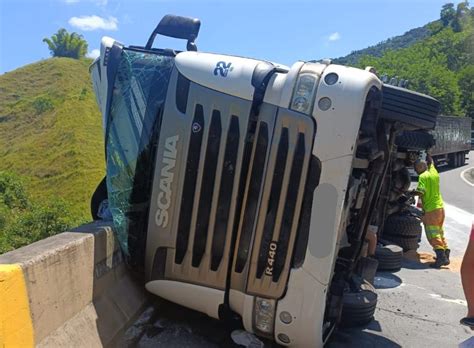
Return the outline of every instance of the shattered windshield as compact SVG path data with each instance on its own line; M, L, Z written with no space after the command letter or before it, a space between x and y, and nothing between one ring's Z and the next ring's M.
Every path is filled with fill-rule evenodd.
M127 256L131 257L135 253L143 253L146 240L146 228L154 166L156 144L158 140L162 112L174 59L170 57L124 49L120 58L113 88L106 139L107 183L109 204L113 217L116 234L121 247ZM128 232L133 229L133 238Z

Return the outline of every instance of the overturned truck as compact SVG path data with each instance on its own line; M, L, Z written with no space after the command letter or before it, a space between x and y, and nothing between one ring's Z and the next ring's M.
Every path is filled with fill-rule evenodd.
M374 288L359 276L367 227L383 224L389 202L384 198L394 189L387 182L397 163L408 159L397 151L395 140L400 131L433 128L440 104L430 97L384 84L372 72L321 62L297 62L290 67L255 59L199 52L195 43L200 25L199 20L165 15L145 46L126 46L110 38L103 38L100 56L91 67L96 96L103 116L107 173L92 200L92 214L97 217L106 198L113 217L117 237L130 267L142 275L146 288L156 295L231 323L238 322L247 330L287 346L322 346L338 322L361 323L371 319L377 302ZM157 33L187 40L187 52L151 47ZM410 109L414 98L418 113Z

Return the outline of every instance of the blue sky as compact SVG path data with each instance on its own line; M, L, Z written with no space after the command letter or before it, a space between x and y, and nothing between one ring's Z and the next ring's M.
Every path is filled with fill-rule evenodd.
M279 0L275 1L265 0L185 0L0 0L0 74L50 56L49 52L42 39L51 35L62 27L82 34L89 44L90 55L99 47L101 36L110 36L127 45L144 45L149 35L163 15L168 13L201 18L201 31L196 42L199 50L203 51L239 55L265 59L289 65L296 61L343 56L354 50L364 48L439 18L440 7L449 0L324 0ZM184 42L157 37L156 46L183 49Z

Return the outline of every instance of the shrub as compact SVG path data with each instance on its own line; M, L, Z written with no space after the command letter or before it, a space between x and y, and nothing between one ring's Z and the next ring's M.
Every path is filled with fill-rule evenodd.
M87 93L87 88L83 87L85 88L82 88L79 98L80 101L81 99L81 101L86 99Z
M64 231L76 224L71 216L70 207L61 199L55 199L51 201L38 203L31 200L24 188L22 183L18 176L10 173L0 171L0 254L26 245Z
M53 102L52 102L50 98L46 97L39 97L34 100L33 105L34 108L37 114L41 114L47 111L53 110L54 108Z

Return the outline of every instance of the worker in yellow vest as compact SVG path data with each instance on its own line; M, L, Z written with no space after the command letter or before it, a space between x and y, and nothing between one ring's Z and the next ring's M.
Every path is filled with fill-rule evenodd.
M436 253L436 262L430 265L432 268L439 268L450 264L449 258L450 250L445 239L443 226L445 217L444 205L440 191L439 178L438 172L429 154L426 161L420 160L415 163L415 170L419 176L418 183L415 193L421 197L424 214L422 220L424 225L427 238Z

